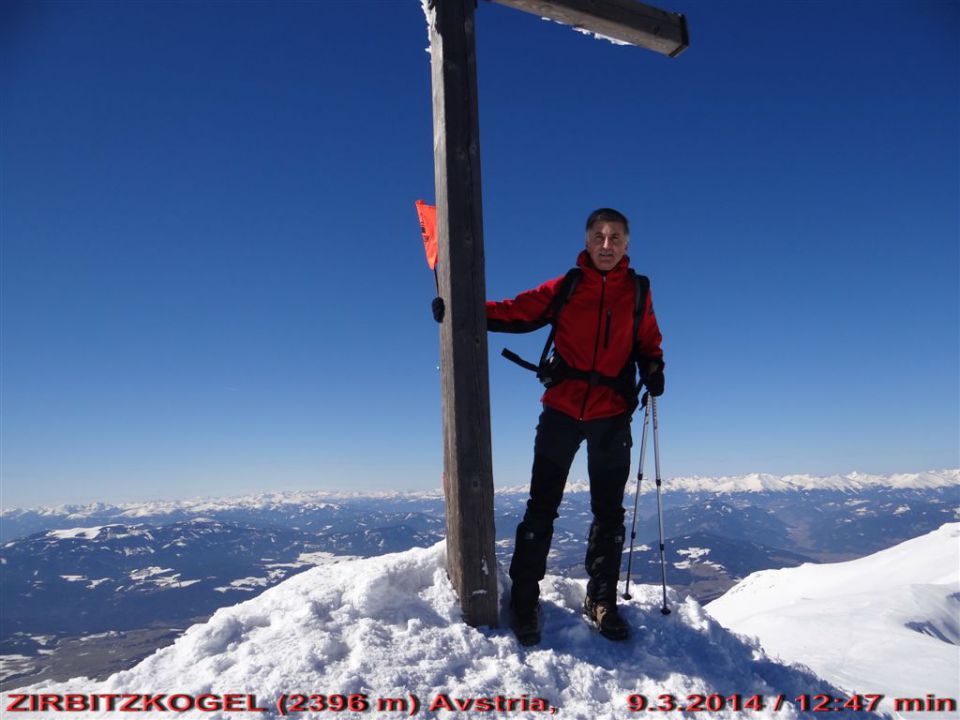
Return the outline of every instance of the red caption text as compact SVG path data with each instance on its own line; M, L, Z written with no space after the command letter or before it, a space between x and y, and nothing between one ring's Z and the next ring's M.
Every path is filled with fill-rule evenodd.
M734 694L728 695L714 694L692 694L682 698L669 693L651 697L640 694L632 694L627 697L627 709L631 712L712 712L729 711L744 712L768 710L779 711L787 704L803 712L833 712L837 711L874 712L885 698L883 694L854 694L847 696L838 696L827 694L803 694L791 697L784 694L771 696ZM920 698L890 698L895 711L930 712L956 711L958 706L956 698L940 698L930 694Z
M544 698L527 696L511 697L500 695L485 697L457 697L441 693L424 702L415 694L395 697L372 697L363 693L342 694L286 693L279 695L268 708L260 704L255 695L248 694L126 693L65 693L18 694L9 692L6 712L82 712L86 711L129 712L167 712L174 713L223 711L261 713L274 709L282 716L327 712L332 713L396 712L411 716L421 711L482 712L538 712L553 714L558 711Z

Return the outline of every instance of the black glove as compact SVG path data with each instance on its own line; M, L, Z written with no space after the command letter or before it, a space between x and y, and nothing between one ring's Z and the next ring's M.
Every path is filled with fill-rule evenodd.
M445 306L442 298L438 296L432 301L431 308L433 317L437 323L442 323L445 315Z
M645 381L645 384L651 396L658 397L663 394L665 386L665 377L662 370L658 370L648 375Z
M664 362L659 358L647 360L639 363L643 382L651 396L658 397L663 394L665 385L665 379L663 370L665 366Z

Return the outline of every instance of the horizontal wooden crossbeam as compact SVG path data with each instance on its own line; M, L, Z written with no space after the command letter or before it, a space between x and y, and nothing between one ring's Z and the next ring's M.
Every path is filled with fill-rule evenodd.
M491 0L496 3L527 12L622 42L642 47L674 58L689 46L689 39L684 15L663 10L631 0Z

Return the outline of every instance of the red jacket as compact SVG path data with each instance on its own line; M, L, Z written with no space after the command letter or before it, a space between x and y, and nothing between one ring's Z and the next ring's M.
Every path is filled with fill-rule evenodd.
M636 285L628 270L630 257L624 256L614 268L605 274L595 268L584 250L577 259L582 275L571 296L561 310L554 342L557 351L567 364L577 369L613 377L621 372L631 355ZM586 380L566 379L547 389L542 398L544 404L579 420L592 420L626 412L626 400L612 388L601 384L590 386ZM528 332L540 327L549 314L554 296L564 276L560 276L522 293L512 300L485 303L489 330L506 332ZM636 338L638 358L662 361L661 335L653 310L651 296L648 292Z

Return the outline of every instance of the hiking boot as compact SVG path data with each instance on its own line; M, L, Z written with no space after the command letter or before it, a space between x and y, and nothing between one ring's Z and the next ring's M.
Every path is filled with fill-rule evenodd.
M583 612L588 621L596 627L601 635L611 640L620 641L627 639L629 632L628 626L619 614L615 602L602 600L596 601L587 596L584 602Z
M517 638L519 643L524 646L529 646L538 644L541 640L540 625L540 617L539 606L538 604L529 610L518 610L511 606L511 628Z

